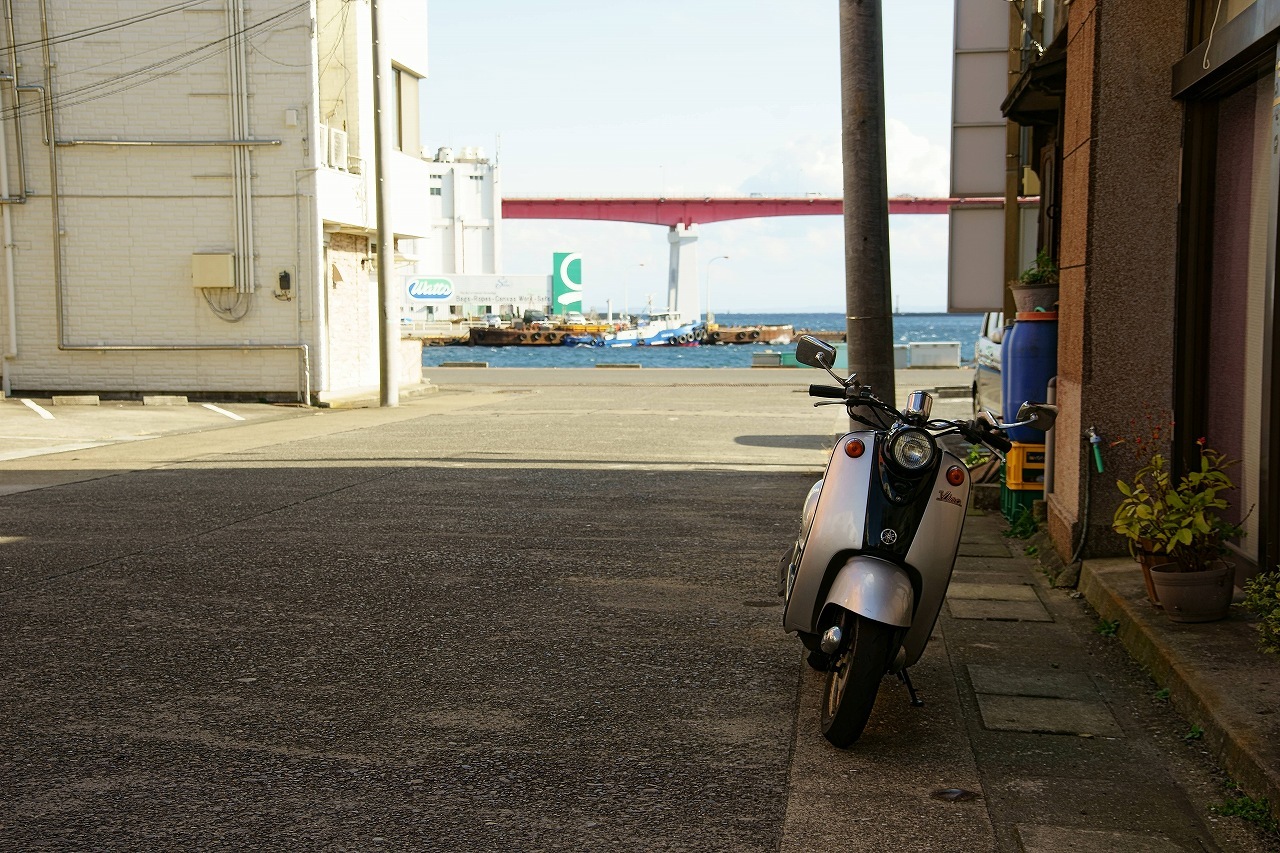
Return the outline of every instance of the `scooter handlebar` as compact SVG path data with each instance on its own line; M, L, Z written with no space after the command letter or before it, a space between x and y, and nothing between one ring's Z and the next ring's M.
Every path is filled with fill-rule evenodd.
M809 395L813 397L820 397L836 399L845 399L847 390L842 387L819 385L809 385Z
M985 427L983 423L977 420L961 423L957 421L961 434L972 443L983 443L1000 453L1007 453L1012 449L1012 444L1004 434L998 431Z
M1008 453L1012 447L1012 442L1003 435L988 432L983 435L983 441L991 447L1001 453Z

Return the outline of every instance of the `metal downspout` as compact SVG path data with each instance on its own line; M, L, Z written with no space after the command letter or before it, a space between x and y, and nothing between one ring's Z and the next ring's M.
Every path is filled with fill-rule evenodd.
M41 38L41 51L44 70L44 88L42 96L46 137L49 141L50 190L49 190L52 230L52 266L54 279L57 343L60 350L64 347L65 335L61 229L58 178L58 146L52 142L56 139L56 126L52 101L53 85L47 9L47 0L40 0Z
M9 398L11 391L11 380L8 360L17 358L16 284L13 252L14 246L10 205L0 205L0 236L3 240L4 266L5 273L7 333L5 346L0 359L0 397ZM7 197L9 192L7 131L0 126L0 196ZM22 132L19 126L18 135Z
M327 144L327 139L322 135L319 114L319 75L318 16L316 0L311 0L309 7L310 21L308 45L308 97L305 115L307 123L304 169L307 175L307 239L305 243L299 239L299 253L305 244L309 249L310 279L304 279L299 273L299 341L310 340L316 351L316 376L318 389L328 389L328 334L326 301L328 297L328 266L322 219L317 202L318 180L321 158L321 146ZM314 290L308 295L309 315L304 314L301 287L304 280L310 281ZM295 172L295 192L298 192L298 176ZM304 332L301 324L309 320ZM309 383L308 394L313 391Z

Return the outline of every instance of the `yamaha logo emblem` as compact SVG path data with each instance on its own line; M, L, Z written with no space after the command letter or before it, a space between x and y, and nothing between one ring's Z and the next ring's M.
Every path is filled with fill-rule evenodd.
M883 529L880 535L882 543L887 545L891 545L895 543L899 535L893 529Z

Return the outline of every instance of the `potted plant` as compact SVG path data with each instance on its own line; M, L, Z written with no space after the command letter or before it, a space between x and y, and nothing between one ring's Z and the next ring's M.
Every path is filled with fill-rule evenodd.
M1050 256L1047 249L1042 249L1037 255L1034 263L1021 273L1016 281L1010 282L1010 286L1015 303L1017 312L1055 311L1058 299L1059 269Z
M1222 514L1229 506L1224 494L1235 487L1226 471L1235 462L1206 447L1204 438L1200 440L1200 466L1175 480L1163 455L1154 453L1129 483L1120 480L1117 485L1123 497L1113 516L1113 530L1127 538L1134 553L1144 550L1155 556L1147 565L1149 593L1174 622L1212 621L1226 616L1230 606L1234 583L1234 567L1222 559L1227 552L1227 542L1243 534L1239 525L1227 521Z

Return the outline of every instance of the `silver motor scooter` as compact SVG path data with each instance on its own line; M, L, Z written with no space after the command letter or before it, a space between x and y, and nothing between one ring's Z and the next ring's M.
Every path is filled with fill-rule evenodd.
M851 418L869 428L845 434L837 441L823 478L813 485L804 502L799 537L779 563L779 591L785 598L784 629L798 635L810 653L807 661L816 669L827 672L821 715L822 734L834 745L846 748L859 738L871 713L883 675L895 672L907 687L913 705L922 705L906 673L924 651L948 588L971 490L968 470L960 459L939 445L938 438L956 433L972 444L983 444L1001 456L1012 447L1002 431L1017 425L1049 430L1056 415L1056 407L1024 403L1014 424L1001 424L987 412L970 421L930 420L931 394L914 390L901 413L879 399L853 375L844 380L833 371L835 348L808 335L799 339L796 356L801 363L825 370L839 385L810 385L809 395L831 399L814 405L846 405Z

